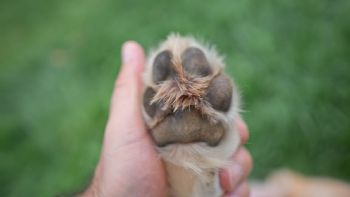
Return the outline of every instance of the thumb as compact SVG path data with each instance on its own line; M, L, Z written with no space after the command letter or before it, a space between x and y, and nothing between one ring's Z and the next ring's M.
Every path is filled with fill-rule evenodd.
M142 87L141 75L143 70L145 61L144 52L141 46L137 43L133 41L127 41L122 48L122 65L121 70L117 78L112 96L110 112L109 118L106 130L106 140L111 140L115 143L122 140L124 144L128 142L128 138L133 141L136 137L144 134L145 130L142 118L140 102Z

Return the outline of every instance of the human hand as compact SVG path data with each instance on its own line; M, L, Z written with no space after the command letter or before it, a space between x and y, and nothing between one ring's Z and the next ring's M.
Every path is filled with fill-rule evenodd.
M109 117L105 132L103 146L100 160L97 166L94 177L90 186L81 196L87 197L91 196L98 197L121 196L125 197L130 196L141 196L162 197L166 196L167 181L164 167L160 158L154 148L153 143L144 125L141 112L141 101L142 85L141 76L145 62L145 57L142 47L133 41L129 41L124 44L122 50L122 67L119 75L116 81L112 97ZM227 195L232 195L247 196L249 192L248 186L245 180L250 171L252 162L249 154L246 149L240 148L233 158L234 164L230 167L221 171L220 174L221 186ZM241 135L241 141L244 142L248 140L248 132L247 128L242 120L238 119L236 123Z

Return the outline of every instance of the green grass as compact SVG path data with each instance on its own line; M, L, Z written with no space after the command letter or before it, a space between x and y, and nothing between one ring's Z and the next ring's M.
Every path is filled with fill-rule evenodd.
M309 175L326 175L350 181L350 1L344 0L289 0L273 1L247 0L204 2L199 0L191 1L161 1L73 0L49 1L1 0L0 5L0 132L0 196L50 196L79 189L88 182L98 158L114 80L119 69L121 43L129 39L137 40L147 49L155 46L170 32L195 35L214 43L220 52L226 55L227 69L235 78L243 95L244 116L250 128L251 138L248 145L256 162L252 177L262 178L275 168L288 167Z

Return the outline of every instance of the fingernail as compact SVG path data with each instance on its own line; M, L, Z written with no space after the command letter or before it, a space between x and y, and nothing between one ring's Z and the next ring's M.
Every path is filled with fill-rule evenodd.
M135 42L133 41L128 41L124 43L122 47L122 63L125 64L129 64L133 62L135 58L134 47L135 49Z
M230 184L232 188L233 191L235 189L242 178L243 176L243 171L240 165L236 164L235 164L231 167L233 168L230 168L229 172L230 180Z

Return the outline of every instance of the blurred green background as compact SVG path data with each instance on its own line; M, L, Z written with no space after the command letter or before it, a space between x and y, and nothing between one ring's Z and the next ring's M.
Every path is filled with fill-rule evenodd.
M1 0L0 9L0 150L0 196L53 196L61 193L78 190L88 183L98 158L113 84L119 69L120 49L123 42L129 39L137 40L147 49L156 46L170 32L195 35L216 45L219 51L226 55L227 70L234 77L242 92L244 116L250 128L251 138L248 144L255 161L255 167L251 178L263 178L273 169L287 167L309 175L329 176L350 181L350 0L266 0L223 0L207 3L199 0L187 1L172 1L64 0L57 1L47 0Z

